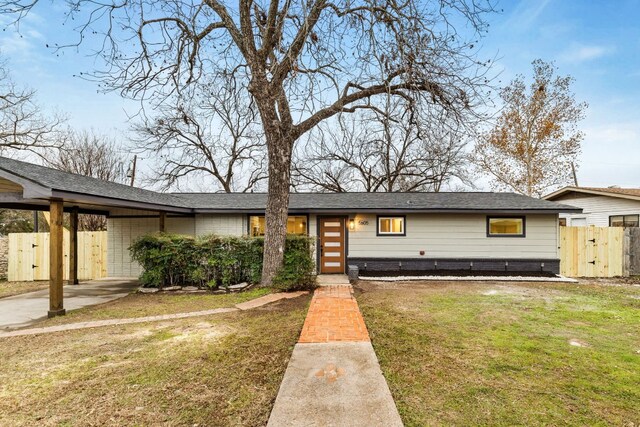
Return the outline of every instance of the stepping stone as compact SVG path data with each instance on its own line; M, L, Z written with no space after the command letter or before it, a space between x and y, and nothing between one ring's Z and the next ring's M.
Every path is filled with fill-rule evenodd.
M140 293L149 294L156 293L160 290L157 288L139 288L138 291Z
M161 290L165 291L169 291L169 292L173 291L177 291L182 289L182 287L180 286L168 286L170 287L165 287Z
M232 285L228 287L228 289L233 290L241 290L249 286L250 285L246 282L243 282L243 283Z

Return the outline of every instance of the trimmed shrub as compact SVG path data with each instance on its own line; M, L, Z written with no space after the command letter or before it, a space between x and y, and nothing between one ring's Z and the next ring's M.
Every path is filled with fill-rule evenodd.
M262 268L262 258L264 239L260 238L209 235L196 238L189 236L161 233L156 233L139 237L129 248L132 258L142 266L143 270L140 280L144 286L159 287L176 285L206 287L210 288L227 287L235 283L248 282L254 284L259 282ZM283 266L274 280L274 287L284 290L312 289L315 285L312 239L304 236L288 236L286 241Z

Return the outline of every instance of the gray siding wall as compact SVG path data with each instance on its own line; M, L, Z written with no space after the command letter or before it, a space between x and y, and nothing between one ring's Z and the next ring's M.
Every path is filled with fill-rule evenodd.
M113 218L108 218L108 238L107 261L107 269L109 277L137 277L141 272L141 268L139 264L131 259L128 248L135 239L145 234L156 232L159 228L159 220L157 217L141 218ZM193 235L195 230L195 222L194 218L178 218L168 217L166 220L166 231L170 233Z
M636 214L640 214L640 201L619 198L606 196L576 194L569 194L555 201L581 208L585 211L580 214L561 214L560 218L568 218L567 225L571 225L571 219L586 218L586 225L603 226L609 226L609 216L617 215Z
M526 237L486 237L486 214L406 214L406 236L376 236L376 215L359 215L355 216L356 229L349 232L348 257L353 258L430 258L516 259L520 258L533 259L558 259L558 234L557 215L526 215ZM361 225L359 221L368 221L368 225ZM424 251L425 255L420 255L419 251Z
M244 214L204 214L195 216L195 234L198 235L212 234L221 235L229 235L240 236L247 233L247 216Z

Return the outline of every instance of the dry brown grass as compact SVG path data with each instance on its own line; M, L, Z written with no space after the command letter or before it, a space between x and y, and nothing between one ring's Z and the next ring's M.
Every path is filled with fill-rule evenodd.
M249 311L191 319L74 331L35 336L0 339L0 424L15 426L112 426L133 425L199 426L265 425L291 352L301 330L309 299L308 295Z
M49 282L47 281L16 282L0 281L0 298L12 296L40 290L49 288Z
M265 288L253 288L243 292L222 294L200 293L163 293L149 294L133 293L119 299L102 304L90 306L68 312L67 315L51 319L38 323L38 327L97 320L131 318L207 310L224 307L231 307L239 303L260 297L271 291Z

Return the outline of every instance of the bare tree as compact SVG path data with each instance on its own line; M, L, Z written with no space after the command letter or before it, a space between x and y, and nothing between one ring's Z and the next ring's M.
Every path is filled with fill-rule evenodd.
M268 191L262 284L269 285L282 264L288 211L292 155L295 142L302 136L336 114L370 108L372 99L384 94L409 100L423 96L435 105L460 116L472 113L479 102L484 101L478 89L486 83L483 68L486 64L475 57L477 38L487 29L483 17L493 6L486 0L363 0L333 2L328 0L159 0L117 1L71 0L69 13L79 32L78 44L97 35L102 37L98 54L108 66L94 75L107 87L134 98L161 100L177 91L183 94L199 90L196 82L204 76L233 75L250 93L258 110L268 153ZM0 1L0 9L20 18L37 5L38 0ZM453 23L469 32L459 33Z
M310 140L301 150L294 162L293 177L294 186L298 189L309 189L315 191L341 192L354 191L377 192L410 191L440 191L443 185L456 179L468 184L467 156L464 150L464 134L456 123L451 123L444 114L439 120L422 120L420 108L407 108L404 102L396 101L373 110L369 110L343 117L339 130L316 132L315 136L319 141Z
M50 151L45 160L47 166L63 171L96 178L107 181L122 183L126 182L126 159L122 154L114 140L93 131L79 131L67 130L63 148L54 152ZM78 224L80 230L87 231L97 231L106 230L106 217L99 215L79 215Z
M0 66L0 155L5 155L15 150L28 151L41 155L42 149L59 148L61 144L59 137L60 126L67 120L59 114L53 114L45 115L36 101L36 94L34 90L20 87L14 83L7 68L6 62L1 61Z
M158 112L153 118L145 117L144 121L133 128L139 136L138 145L148 156L156 159L152 180L163 183L165 189L179 187L184 177L192 180L197 177L208 182L213 178L215 187L225 192L245 192L254 190L266 177L266 149L258 118L258 112L246 89L239 88L233 78L229 76L208 84L200 92L209 95L190 99L177 96L170 102L165 102L157 108Z
M514 191L526 195L540 197L552 189L573 182L573 168L580 150L580 143L584 135L577 127L577 123L583 118L587 104L577 102L570 88L573 78L569 76L556 76L554 66L541 60L537 60L532 63L534 72L533 80L528 88L522 75L517 76L500 94L504 104L504 108L498 118L495 127L485 134L475 147L475 159L479 168L493 178L492 184L495 189Z

